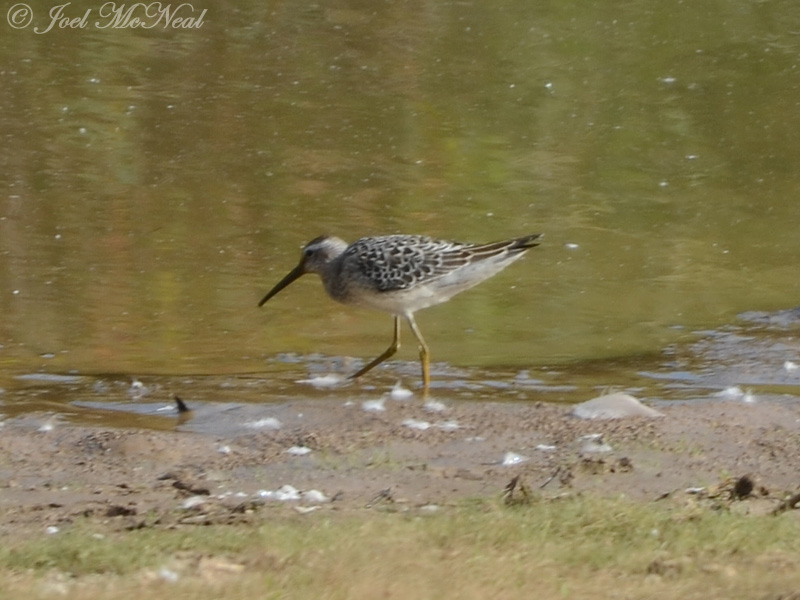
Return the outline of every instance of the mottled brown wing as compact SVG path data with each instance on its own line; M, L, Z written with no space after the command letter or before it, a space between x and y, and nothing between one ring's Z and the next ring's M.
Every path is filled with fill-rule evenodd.
M348 262L354 261L363 275L372 282L377 290L385 292L405 289L445 275L473 262L482 260L506 253L517 254L537 245L538 234L511 240L481 245L444 241L422 236L400 235L364 238L352 244L347 250Z

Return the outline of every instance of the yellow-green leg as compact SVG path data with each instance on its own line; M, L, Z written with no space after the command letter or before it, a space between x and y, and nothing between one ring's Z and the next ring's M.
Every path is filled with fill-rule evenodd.
M394 338L392 344L379 356L357 372L349 377L349 379L354 379L361 376L375 367L395 354L400 347L400 328L401 324L399 316L394 316Z
M411 329L417 339L419 346L420 358L422 369L423 391L427 392L429 387L430 381L429 354L429 350L415 321L413 314L409 313L406 316Z

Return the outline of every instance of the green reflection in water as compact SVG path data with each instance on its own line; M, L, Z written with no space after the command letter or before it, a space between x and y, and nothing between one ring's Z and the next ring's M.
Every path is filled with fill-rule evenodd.
M324 231L349 239L376 233L405 232L484 242L537 231L545 232L544 245L494 279L445 305L418 315L435 360L464 365L521 366L654 352L698 327L718 326L743 310L787 307L797 304L798 222L798 56L800 12L791 2L697 5L685 3L533 3L520 0L500 3L239 3L236 8L208 5L206 24L199 30L63 30L41 35L5 28L0 40L0 187L0 363L14 371L40 368L97 372L243 372L260 370L264 358L286 351L372 357L391 339L391 319L334 305L309 277L259 312L254 304L295 263L300 245ZM45 15L48 3L32 3L36 15ZM406 346L401 357L412 360L416 352Z

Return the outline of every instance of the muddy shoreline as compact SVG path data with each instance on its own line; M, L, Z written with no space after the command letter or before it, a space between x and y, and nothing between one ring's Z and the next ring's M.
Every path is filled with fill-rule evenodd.
M366 410L363 404L315 399L262 407L262 418L245 422L238 432L223 436L183 431L159 431L60 424L53 426L30 417L6 420L0 430L0 536L52 533L86 518L113 529L238 522L256 519L278 506L294 506L298 511L367 510L388 506L395 510L428 510L472 497L499 498L514 477L530 492L549 496L583 492L626 496L645 503L667 497L689 502L691 496L706 497L743 475L754 483L746 510L771 510L800 487L800 403L764 401L689 402L658 406L664 417L601 421L576 419L569 407L542 403L455 402L433 407L413 398L401 401L386 399L382 411Z

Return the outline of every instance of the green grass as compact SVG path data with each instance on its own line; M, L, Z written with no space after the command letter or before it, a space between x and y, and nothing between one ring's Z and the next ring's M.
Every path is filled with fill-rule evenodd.
M80 523L58 534L30 540L5 540L0 553L0 587L8 600L51 597L128 599L146 594L148 598L190 599L301 598L587 598L753 598L785 600L800 587L800 518L792 512L776 516L745 517L724 511L687 512L665 506L583 496L554 501L533 500L532 504L510 508L495 502L470 502L432 514L331 511L300 515L285 507L267 511L261 524L254 526L210 526L97 534L100 524ZM163 567L180 575L176 582L168 582L158 574Z

